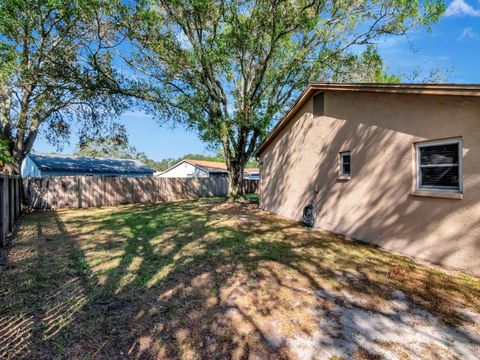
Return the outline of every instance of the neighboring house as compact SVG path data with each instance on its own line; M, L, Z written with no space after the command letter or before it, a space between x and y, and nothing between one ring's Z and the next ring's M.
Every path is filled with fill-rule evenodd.
M212 176L228 176L227 168L225 164L220 162L198 160L188 159L184 159L166 170L157 175L158 177L175 178L209 177Z
M255 168L248 168L246 169L245 170L244 179L253 180L259 180L260 178L260 174L259 169Z
M68 155L31 153L25 159L22 164L21 173L23 177L69 176L121 176L136 177L153 176L154 170L149 168L139 161L126 159L110 159L98 158L80 157Z
M260 161L260 203L262 208L289 218L300 220L304 206L311 202L316 206L318 227L432 262L480 274L480 85L428 85L332 84L312 83L256 151Z
M228 176L228 173L226 164L222 162L210 161L202 160L184 159L163 172L154 175L159 177L178 178L206 177L217 176ZM249 178L252 174L254 176L259 173L258 169L245 169L245 173L244 175L245 179Z

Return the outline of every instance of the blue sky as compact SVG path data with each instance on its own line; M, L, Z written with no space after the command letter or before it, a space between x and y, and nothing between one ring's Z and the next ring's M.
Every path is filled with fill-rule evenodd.
M438 69L442 79L452 83L480 83L480 0L447 0L447 10L440 22L434 25L431 32L423 31L412 32L406 37L395 37L382 39L378 44L379 50L385 64L391 73L405 74L409 80L415 72L419 75L412 80L423 81L433 69ZM195 133L179 128L172 128L168 126L159 126L157 122L149 116L140 112L131 111L124 114L120 120L126 126L131 144L151 158L155 160L172 157L179 157L188 153L200 153L207 154L212 152L207 145L199 140ZM41 136L33 147L36 152L57 152L56 148L52 146ZM73 134L69 144L65 144L61 152L68 154L73 152L78 138Z

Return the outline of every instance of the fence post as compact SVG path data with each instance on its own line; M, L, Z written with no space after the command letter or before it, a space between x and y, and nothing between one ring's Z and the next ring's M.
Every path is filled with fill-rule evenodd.
M76 181L77 191L76 193L77 197L77 207L80 208L82 207L81 190L81 181L80 177L76 177Z
M6 242L6 238L8 233L9 220L8 201L8 179L6 176L0 175L0 246L4 246Z
M131 199L130 203L133 204L135 203L135 197L134 199L135 193L134 195L135 190L134 181L133 182L132 178L128 178L129 183L130 187L130 191Z
M8 185L9 205L9 231L12 231L14 226L15 221L14 200L14 179L13 177L9 177Z
M12 180L14 180L14 219L15 221L18 219L20 211L20 204L19 202L20 198L19 183L19 179L20 178L16 177Z

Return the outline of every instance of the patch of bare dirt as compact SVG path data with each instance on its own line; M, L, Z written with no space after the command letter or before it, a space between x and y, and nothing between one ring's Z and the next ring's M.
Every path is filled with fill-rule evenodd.
M13 248L7 258L0 289L0 358L59 358L226 359L441 359L474 358L480 353L480 279L462 274L452 274L416 264L409 260L367 245L346 241L332 234L306 230L300 225L260 211L255 205L214 199L162 204L155 204L35 213L26 216Z

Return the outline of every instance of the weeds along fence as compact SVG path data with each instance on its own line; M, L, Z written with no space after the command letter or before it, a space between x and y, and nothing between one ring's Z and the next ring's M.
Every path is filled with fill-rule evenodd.
M18 176L9 175L0 173L0 248L6 245L8 234L13 231L14 225L16 221L19 217L21 212L21 178Z
M223 177L195 178L163 178L141 177L114 177L92 176L72 176L66 177L24 178L24 198L30 208L37 209L83 208L113 205L137 203L164 202L212 196L226 196L228 192L228 180ZM254 184L248 187L253 188Z

